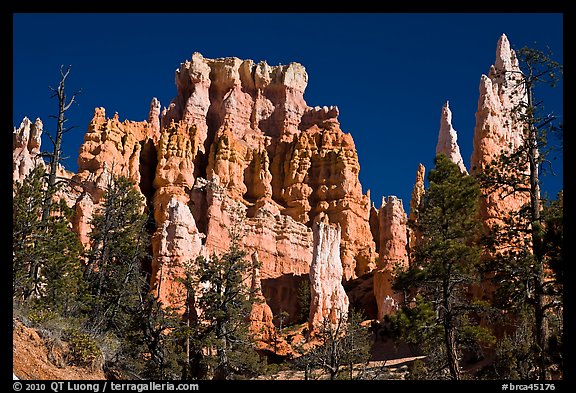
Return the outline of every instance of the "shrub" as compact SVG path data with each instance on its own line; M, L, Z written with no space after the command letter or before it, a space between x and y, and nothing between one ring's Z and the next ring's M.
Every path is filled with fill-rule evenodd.
M65 331L65 338L68 343L69 347L67 362L74 365L85 367L96 368L99 362L102 358L102 353L95 339L88 334L76 329L69 329Z

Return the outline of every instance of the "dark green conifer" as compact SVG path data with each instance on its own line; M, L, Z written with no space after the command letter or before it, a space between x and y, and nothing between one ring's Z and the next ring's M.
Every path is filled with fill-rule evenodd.
M24 301L29 305L60 314L65 316L80 309L85 287L82 278L82 247L77 237L71 230L70 219L72 213L63 200L53 204L52 200L57 187L48 187L43 166L38 166L20 183L14 184L13 215L13 296L15 300ZM49 200L52 206L51 215L43 219L43 212Z
M456 165L442 153L435 158L435 168L429 172L429 187L425 194L423 204L419 211L418 229L424 238L413 250L413 260L408 270L399 274L395 284L396 288L411 293L418 292L415 303L410 302L395 316L391 318L394 328L403 331L405 339L414 343L419 342L422 349L429 357L427 366L430 372L426 377L434 379L439 378L462 379L462 361L465 349L478 348L478 341L492 341L486 329L478 326L478 318L485 308L484 304L472 296L469 288L479 282L480 247L477 243L481 234L481 224L478 214L479 187L474 178L462 173Z
M195 306L198 313L190 325L190 346L194 354L201 356L204 367L210 370L212 379L232 379L258 375L264 368L256 352L249 328L248 320L252 305L253 295L250 286L253 263L245 259L246 253L233 241L229 250L221 256L214 255L210 258L198 257L192 265L186 284L195 299Z
M148 251L148 239L145 227L147 216L141 212L143 205L143 199L132 182L122 176L111 180L105 193L102 210L94 216L91 222L93 229L89 236L91 247L85 272L91 295L91 309L90 328L95 331L112 331L119 335L123 335L128 324L135 311L140 308L140 300L143 290L148 286L142 274L141 263Z

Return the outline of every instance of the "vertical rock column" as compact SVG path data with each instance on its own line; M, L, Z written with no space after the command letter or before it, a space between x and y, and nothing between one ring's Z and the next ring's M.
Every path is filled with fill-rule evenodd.
M211 70L207 62L200 53L195 52L192 56L191 61L187 61L181 64L175 75L175 81L177 86L178 94L169 105L162 113L161 122L162 128L170 127L172 122L178 123L180 121L184 122L187 126L194 126L196 130L194 135L198 146L198 150L205 153L205 148L204 143L208 135L208 129L207 116L210 105L209 91L211 84L210 74Z
M201 254L202 244L194 219L186 203L186 198L181 195L176 194L171 196L165 209L156 216L160 225L153 238L153 251L154 257L152 274L153 278L153 288L157 297L164 304L184 308L187 297L185 289L178 279L186 276L186 265L193 262L196 257Z
M515 52L510 48L510 44L506 36L502 34L497 45L495 64L491 66L488 76L482 74L479 88L480 93L476 115L476 123L474 131L473 150L471 158L471 175L480 174L493 160L498 158L502 153L512 151L523 143L523 125L513 120L513 111L522 101L526 100L526 93L518 81L520 68ZM497 190L483 195L480 202L480 212L487 230L500 223L512 211L516 211L529 200L528 192L506 192L509 190ZM528 168L517 168L518 171L524 171ZM507 194L505 198L501 196Z
M176 279L185 277L187 264L192 263L202 252L202 236L197 229L196 222L190 208L190 197L189 193L194 184L194 159L199 147L195 142L197 127L189 126L183 122L171 122L169 126L163 129L158 145L158 162L154 182L154 213L157 229L152 238L153 255L151 284L154 293L163 304L175 307L183 307L187 298L184 286Z
M379 232L380 236L379 257L378 266L374 274L374 293L378 307L378 319L381 320L385 315L393 313L396 311L401 300L400 295L395 293L392 289L392 282L394 278L394 268L400 268L405 269L408 265L407 240L407 218L403 208L402 201L394 196L389 196L387 202L383 200L379 213Z
M34 124L25 116L19 128L14 128L13 135L13 181L17 181L22 182L26 176L30 173L37 163L43 162L41 160L37 161L36 156L40 153L41 137L43 130L43 125L40 119L36 119Z
M417 171L416 178L410 202L410 211L408 231L408 244L409 252L412 253L414 248L422 239L422 233L417 228L419 217L419 211L422 205L425 192L424 182L425 174L425 168L423 164L419 163Z
M250 329L256 339L269 342L273 339L275 328L273 322L273 314L262 292L260 273L258 266L259 265L258 252L252 253L253 267L251 285L251 293L255 300L252 305L249 320L250 318Z
M444 154L459 167L462 173L468 173L464 164L457 141L457 133L452 124L452 114L447 101L443 107L442 110L438 140L436 150L436 154L444 153Z
M343 270L340 255L340 247L341 231L340 226L331 225L328 220L328 216L320 213L313 224L313 257L310 269L311 299L310 306L309 325L311 331L323 323L325 318L329 318L332 323L336 323L341 315L347 316L349 303L347 295L342 285Z

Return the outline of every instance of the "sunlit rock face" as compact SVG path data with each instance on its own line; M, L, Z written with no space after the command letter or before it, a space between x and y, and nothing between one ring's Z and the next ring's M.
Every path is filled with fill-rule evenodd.
M377 213L379 232L379 252L378 265L374 273L374 285L373 289L378 309L377 319L381 320L386 315L394 313L398 308L402 300L401 295L392 290L392 285L397 269L405 270L408 266L408 240L407 217L403 207L402 201L394 196L390 196L382 201L382 205Z
M526 100L525 90L519 81L519 64L515 52L511 48L506 35L502 35L497 44L495 64L490 67L488 75L482 75L479 88L480 93L476 115L476 123L474 131L473 150L471 157L471 175L480 173L503 152L507 152L515 149L523 143L523 124L513 121L513 111L522 101ZM501 190L486 194L482 197L480 205L482 218L488 230L503 220L511 211L518 210L529 198L528 193L513 193L503 199L502 195L508 193ZM518 168L519 172L527 169Z
M138 122L126 120L121 122L117 113L111 118L106 117L105 108L95 108L94 115L90 123L79 151L78 162L78 173L73 176L73 181L80 193L76 199L75 214L72 220L73 226L85 246L89 247L89 233L91 229L90 222L95 212L101 205L106 190L114 176L123 176L134 182L137 190L149 193L149 184L150 172L157 169L148 167L150 155L156 153L149 150L157 141L157 135L152 124L146 121Z
M334 325L342 318L346 318L348 311L349 299L342 285L343 268L340 258L340 251L341 229L339 224L330 224L328 216L323 213L316 218L313 228L314 241L313 256L310 272L310 290L311 294L309 324L311 331L319 327L327 318Z
M22 182L24 179L34 168L38 164L43 165L43 161L37 157L39 155L41 146L41 138L43 131L43 123L39 118L33 123L25 116L19 127L13 129L13 181Z
M258 268L252 273L252 286L260 301L253 307L250 322L254 332L260 332L262 341L270 340L273 330L274 314L289 310L292 319L300 312L296 294L300 284L309 280L311 287L310 325L313 329L327 317L333 321L348 310L350 301L342 284L361 283L353 298L364 304L372 304L378 319L396 311L402 299L391 288L395 268L407 268L411 250L424 235L408 227L407 222L417 223L419 210L425 195L425 167L419 164L408 219L400 199L393 197L386 198L379 209L372 206L369 192L363 193L359 178L360 165L353 137L340 128L338 107L310 107L303 99L309 76L301 63L273 66L266 63L234 58L209 59L196 52L191 58L180 65L175 74L176 96L165 108L155 97L151 101L147 118L142 121L121 121L118 114L108 117L104 108L96 108L79 151L77 175L59 168L59 176L71 178L76 187L64 196L75 212L71 223L86 248L90 247L91 219L101 206L107 188L114 176L125 176L133 181L143 200L142 208L152 216L146 231L151 240L152 261L149 269L152 291L165 304L180 307L185 301L185 289L179 280L197 257L225 253L236 236L247 257L258 260ZM478 174L499 154L522 144L522 127L510 121L510 111L523 99L523 94L511 96L519 68L516 56L504 34L498 43L495 63L481 80L470 174ZM25 119L13 134L13 180L21 181L38 161L43 122ZM501 221L507 212L517 208L527 200L527 195L518 194L502 199L497 192L482 197L481 213L487 228ZM452 121L452 113L447 102L442 109L436 152L446 154L466 174Z
M338 249L343 281L353 279L375 269L377 256L369 222L370 196L363 193L358 177L360 168L353 137L340 129L338 107L309 107L303 98L308 79L305 68L297 63L276 66L235 58L208 59L195 52L191 59L181 64L175 75L177 95L164 109L156 98L151 99L148 117L143 121L121 121L117 113L110 119L103 108L96 108L78 158L79 171L74 180L82 184L81 193L75 197L73 225L85 246L89 247L90 221L102 202L106 188L113 176L125 176L134 181L153 220L148 227L153 257L150 269L152 290L164 303L171 304L182 297L184 289L177 279L185 274L185 265L200 255L208 257L214 253L221 254L229 248L232 234L240 234L240 245L249 255L258 255L261 290L271 310L290 310L295 314L299 311L296 301L297 285L308 279L313 258L313 226L317 217L324 214L331 223L340 227ZM268 324L268 310L264 307L259 311L266 312L260 322Z
M251 251L257 251L263 265L262 272L263 279L289 273L306 274L310 263L311 228L314 217L323 211L342 226L342 261L346 280L373 269L374 245L368 225L369 197L363 194L358 178L359 167L357 153L351 136L341 131L337 117L339 113L336 107L308 107L303 97L308 80L304 67L298 63L276 66L236 58L208 59L196 52L190 61L183 62L176 73L177 96L163 112L162 120L163 130L171 124L181 123L193 130L189 134L190 144L196 152L191 158L195 166L193 176L216 182L223 188L223 199L218 208L199 203L210 210L208 217L199 219L206 224L206 247L220 252L228 244L226 231L214 223L226 223L226 206L232 204L229 199L246 205L247 225L257 230L257 234L247 230L245 243ZM286 232L295 247L287 247L281 232ZM199 202L207 199L207 195L198 195ZM201 216L203 212L195 211L195 216Z
M425 186L424 182L425 176L425 168L423 164L419 163L416 175L416 178L411 196L410 205L410 214L408 220L408 247L411 252L422 240L423 235L418 228L420 210L423 203L425 191Z
M447 101L442 109L438 140L436 150L436 154L444 154L460 168L461 172L466 174L468 173L464 164L457 141L457 133L452 124L452 113L449 107L449 102Z

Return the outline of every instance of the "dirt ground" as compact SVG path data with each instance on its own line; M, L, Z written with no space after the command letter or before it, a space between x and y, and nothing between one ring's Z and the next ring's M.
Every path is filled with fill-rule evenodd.
M101 380L106 379L102 370L92 370L75 366L71 366L59 367L49 360L49 350L44 339L38 333L35 329L27 327L17 320L13 320L13 372L19 379L26 380ZM59 355L56 350L52 353L52 357L57 359Z

